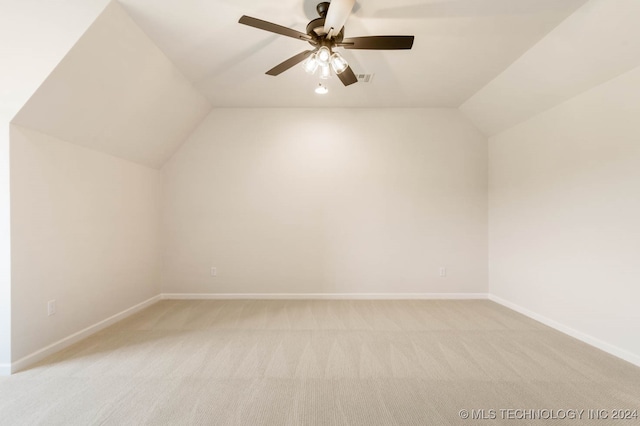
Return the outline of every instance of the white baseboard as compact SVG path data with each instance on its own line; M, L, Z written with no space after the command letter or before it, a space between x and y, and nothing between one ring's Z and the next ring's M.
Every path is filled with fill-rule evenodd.
M0 376L7 376L11 374L11 364L0 364Z
M7 374L11 374L19 371L43 359L48 356L65 348L105 328L161 300L159 295L158 295L127 309L108 318L84 329L43 348L12 363ZM0 373L2 370L4 365L0 365Z
M635 365L640 366L640 356L617 347L587 334L562 324L558 322L513 303L496 296L489 294L488 299L537 321L592 346Z
M488 299L487 293L206 293L202 294L196 293L162 293L161 298L167 300L249 300L253 299L262 300L447 300Z

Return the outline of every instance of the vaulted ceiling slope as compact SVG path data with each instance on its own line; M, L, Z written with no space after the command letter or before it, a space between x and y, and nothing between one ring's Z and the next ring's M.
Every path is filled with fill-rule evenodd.
M304 43L237 24L239 16L246 14L303 30L314 16L317 0L221 0L206 2L199 0L113 0L16 116L13 122L80 145L153 167L159 167L173 154L212 107L459 107L489 137L614 77L640 64L640 0L424 0L417 3L413 0L359 0L346 26L347 36L379 34L416 34L416 42L412 51L348 51L344 53L356 73L374 73L374 81L345 87L336 79L329 80L330 95L322 97L311 92L319 81L295 67L278 77L266 76L263 71L309 46Z
M336 77L329 80L329 96L315 96L312 89L318 85L318 77L305 74L298 66L275 78L264 73L277 64L310 47L306 42L279 36L238 24L239 16L248 15L303 31L310 20L318 17L314 7L322 0L221 0L213 1L191 0L120 0L127 12L207 98L217 107L458 107L586 1L576 0L359 0L345 26L345 35L349 37L385 34L414 34L416 38L412 51L342 51L355 73L374 73L372 83L351 85L345 89Z
M206 99L131 19L118 2L111 2L13 119L13 123L36 130L76 144L156 168L166 161L210 110L212 105Z
M634 68L640 66L640 0L590 0L528 51L496 78L461 106L461 110L488 136L497 134Z
M54 2L38 0L2 0L0 4L0 55L1 59L0 74L0 114L1 126L10 122L60 61L108 4L109 0L64 0L64 8L59 1Z

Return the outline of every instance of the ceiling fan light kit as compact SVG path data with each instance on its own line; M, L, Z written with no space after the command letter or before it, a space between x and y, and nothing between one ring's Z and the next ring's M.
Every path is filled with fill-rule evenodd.
M304 70L308 73L310 74L314 74L318 68L319 66L318 62L315 58L315 53L314 53L304 61L303 66Z
M328 65L331 54L329 47L325 46L321 46L323 47L320 47L315 55L316 56L316 60L323 66Z
M331 66L333 70L336 74L340 74L346 70L348 66L349 66L347 62L338 52L332 54L331 59Z
M337 52L333 52L328 48L323 46L317 50L319 51L310 55L303 63L303 67L306 72L313 75L319 67L321 70L320 79L328 79L331 75L331 69L337 75L343 73L349 66L346 60Z
M324 65L321 67L321 71L320 78L325 80L330 78L331 74L331 71L329 65Z
M304 51L288 59L265 73L274 77L302 62L303 69L310 74L314 74L320 67L320 79L326 79L330 78L332 70L346 87L358 81L353 71L346 60L335 50L336 48L378 50L403 50L412 48L414 36L373 36L349 38L344 38L344 26L355 4L355 0L334 0L330 3L326 2L319 3L316 8L320 17L313 20L306 26L306 34L299 31L255 18L244 16L240 18L239 23L270 32L306 41L312 45L315 49ZM326 87L321 85L316 90L317 94L320 87L324 87L326 94Z

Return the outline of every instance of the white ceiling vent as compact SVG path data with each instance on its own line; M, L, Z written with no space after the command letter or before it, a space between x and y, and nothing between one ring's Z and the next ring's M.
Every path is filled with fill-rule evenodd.
M356 75L358 82L365 83L370 83L372 80L374 76L374 74L356 74Z

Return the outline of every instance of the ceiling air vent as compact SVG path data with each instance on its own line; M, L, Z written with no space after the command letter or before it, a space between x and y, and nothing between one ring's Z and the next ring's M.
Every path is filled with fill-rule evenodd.
M372 81L374 74L356 74L356 75L358 82L365 83L369 83Z

